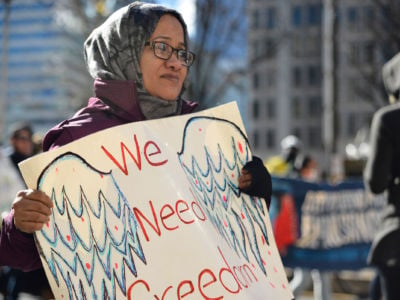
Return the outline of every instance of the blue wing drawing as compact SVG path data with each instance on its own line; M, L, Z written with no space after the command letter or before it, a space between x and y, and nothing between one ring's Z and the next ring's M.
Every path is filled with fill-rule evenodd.
M181 149L178 155L181 165L192 187L193 193L217 231L234 251L249 261L250 252L264 273L266 272L260 250L263 245L269 243L266 226L264 221L267 216L266 210L262 204L262 199L241 193L238 187L238 178L245 163L251 160L250 148L246 137L237 125L227 120L210 117L193 117L186 122Z
M38 189L44 191L50 195L54 205L50 221L36 234L36 238L42 243L46 243L51 247L41 247L41 254L45 261L52 277L58 286L62 285L69 295L61 295L66 299L116 299L117 287L126 296L126 273L130 272L137 276L136 262L147 263L138 234L138 225L132 210L114 178L112 172L103 172L92 167L81 157L76 154L69 152L54 159L43 171L38 179Z

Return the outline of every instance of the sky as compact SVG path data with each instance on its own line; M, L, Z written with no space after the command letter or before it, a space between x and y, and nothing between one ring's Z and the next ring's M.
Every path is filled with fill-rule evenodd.
M195 31L195 0L157 0L158 3L175 9L181 13L188 27L188 31L190 36L194 36L193 35Z

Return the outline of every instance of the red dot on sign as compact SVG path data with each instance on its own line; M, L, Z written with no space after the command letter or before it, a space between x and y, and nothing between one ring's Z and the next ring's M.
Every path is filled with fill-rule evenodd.
M284 284L282 284L282 288L285 289L286 289L286 285Z
M238 141L238 145L240 153L243 153L243 148L241 143L239 142Z
M265 267L266 263L262 258L262 263Z
M242 219L245 219L245 216L242 212L241 215Z
M198 131L201 132L202 130L202 128L199 128Z
M69 242L71 240L71 236L69 235L66 236L66 237Z
M209 181L207 181L206 184L209 185Z
M86 268L89 270L91 267L92 266L88 263L86 263Z
M49 222L46 222L46 225L49 229Z
M225 195L224 194L223 199L226 203L227 199Z
M103 178L103 174L100 174L100 177Z
M273 269L276 274L278 271L276 267L274 265Z
M271 251L269 249L268 251L268 255L271 255Z
M196 186L198 184L198 180L195 180Z
M85 221L84 217L81 217L81 221L84 222Z
M59 171L57 167L55 171L58 172Z
M118 269L118 263L115 263L115 268Z
M62 293L61 298L64 298L64 295Z
M227 227L228 227L228 226L225 220L224 222L224 226Z
M114 227L116 231L118 231L118 227L116 226Z
M271 282L269 282L272 288L275 288L275 285Z
M265 244L265 240L263 235L261 236L262 242L263 246Z

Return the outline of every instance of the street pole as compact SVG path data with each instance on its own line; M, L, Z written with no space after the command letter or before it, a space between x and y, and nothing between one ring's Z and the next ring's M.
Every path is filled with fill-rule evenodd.
M4 141L6 134L7 103L8 85L8 50L9 28L10 6L11 0L4 0L4 11L3 34L2 48L1 65L1 73L0 106L0 145Z
M323 35L323 72L324 76L323 85L323 141L326 160L330 164L324 167L329 168L329 173L334 176L340 176L340 174L335 174L342 172L338 155L338 102L337 69L337 37L338 27L336 13L336 0L324 0L324 6Z

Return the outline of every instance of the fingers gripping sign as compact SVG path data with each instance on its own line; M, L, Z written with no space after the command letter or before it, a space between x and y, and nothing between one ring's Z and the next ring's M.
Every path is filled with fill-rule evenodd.
M51 200L44 192L37 190L28 189L18 192L14 201L12 207L14 211L14 223L17 229L23 232L28 233L32 233L41 229L46 222L49 221L49 217L51 214L51 208L54 206Z

